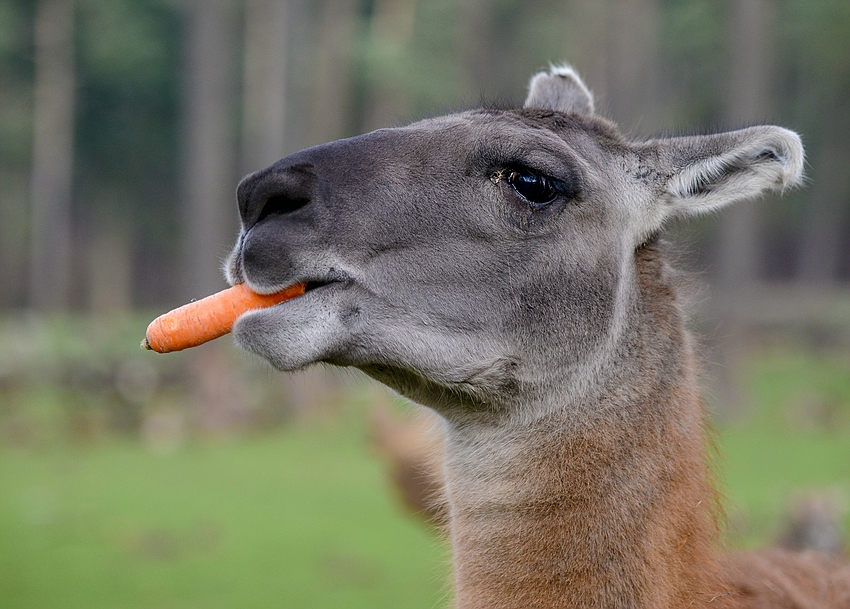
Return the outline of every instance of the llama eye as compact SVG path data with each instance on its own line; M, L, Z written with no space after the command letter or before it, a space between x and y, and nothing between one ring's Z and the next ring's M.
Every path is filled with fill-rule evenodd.
M551 202L558 196L558 191L552 181L544 175L525 169L516 169L510 171L507 176L507 181L519 195L534 205L543 205Z

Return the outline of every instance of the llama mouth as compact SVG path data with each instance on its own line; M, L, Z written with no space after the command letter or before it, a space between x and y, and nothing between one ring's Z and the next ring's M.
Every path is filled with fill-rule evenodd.
M305 282L305 294L333 285L340 282L333 280L313 280Z
M267 289L279 289L282 285L303 287L303 294L270 307L251 311L240 317L233 327L234 340L240 348L258 355L268 361L278 370L295 370L326 359L340 350L349 331L346 325L345 314L348 302L357 295L348 289L356 283L350 277L335 273L305 274L294 276Z
M346 275L332 271L325 276L320 278L305 278L287 285L291 286L300 284L304 284L304 293L298 298L302 298L312 293L320 293L335 288L343 287L352 283L352 279Z

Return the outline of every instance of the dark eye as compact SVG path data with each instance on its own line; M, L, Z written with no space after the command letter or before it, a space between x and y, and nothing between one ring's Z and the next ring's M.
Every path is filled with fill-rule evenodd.
M549 203L557 197L558 192L552 181L544 175L532 171L527 169L513 169L508 172L507 177L507 181L519 195L531 203L537 205L541 205Z

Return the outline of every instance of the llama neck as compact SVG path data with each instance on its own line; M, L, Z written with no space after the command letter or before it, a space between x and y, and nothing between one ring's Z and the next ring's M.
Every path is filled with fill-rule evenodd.
M682 416L667 420L634 421L631 411L623 416L607 416L587 427L567 431L549 420L509 437L500 434L498 448L490 451L484 433L474 438L455 431L448 442L448 492L451 512L450 529L456 564L457 609L559 607L684 607L706 595L715 596L717 591L710 585L711 543L715 528L714 503L700 441L693 442L690 436L702 423Z
M450 510L450 531L456 566L457 609L557 608L564 607L604 608L619 607L639 608L698 607L723 593L715 571L712 546L716 532L715 499L708 469L703 407L698 397L690 342L664 276L664 268L654 249L647 249L638 260L636 314L642 318L633 327L620 364L609 368L619 371L594 398L552 410L537 422L448 425L446 448L446 484Z

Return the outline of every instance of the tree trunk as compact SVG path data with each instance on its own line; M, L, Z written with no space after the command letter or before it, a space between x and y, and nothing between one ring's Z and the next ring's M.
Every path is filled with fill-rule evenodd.
M846 171L850 163L850 153L847 149L848 136L850 132L850 120L839 104L834 102L825 115L831 117L830 127L826 132L813 163L811 180L813 185L808 198L809 204L801 243L799 269L799 279L811 283L827 283L836 281L839 277L842 251L842 236L850 211L850 172Z
M373 44L378 46L381 52L401 56L412 38L417 0L375 0L370 27L370 37ZM385 77L378 85L371 90L364 130L369 131L379 128L398 125L399 121L408 118L411 112L411 107L409 97L402 87L396 86Z
M245 7L245 61L244 66L242 172L246 173L258 170L282 158L287 152L287 121L289 109L288 84L290 9L290 0L247 0Z
M352 56L355 39L358 3L354 0L325 0L321 5L314 47L315 59L315 75L310 107L312 111L307 145L319 144L351 135L353 123L352 102L353 81L352 76Z
M658 0L612 0L609 4L608 43L610 60L607 66L607 79L606 88L611 116L628 133L646 135L660 129L662 118L660 94L658 34L660 18Z
M39 0L35 20L35 70L33 154L30 192L31 200L29 292L29 305L40 311L62 310L68 307L71 282L72 202L75 79L73 38L74 28L74 0Z
M736 0L728 2L728 46L729 88L726 95L725 119L731 129L762 121L770 115L770 96L772 73L773 42L770 37L774 29L776 7L771 0ZM761 229L760 209L762 204L747 202L725 211L720 221L720 232L718 242L718 280L723 291L732 291L756 280L760 269Z
M236 95L232 60L234 55L236 15L230 0L195 0L188 5L188 30L186 39L184 120L185 134L183 169L184 235L182 299L199 298L224 287L221 265L237 232L238 222L234 192L236 178L235 163L236 149L234 105Z

